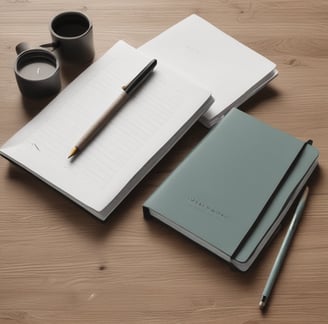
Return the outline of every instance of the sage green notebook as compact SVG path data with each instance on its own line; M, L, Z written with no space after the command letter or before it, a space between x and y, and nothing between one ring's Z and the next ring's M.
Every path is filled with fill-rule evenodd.
M249 268L275 231L293 202L314 170L318 159L318 151L313 146L279 130L273 128L237 109L232 109L223 119L200 143L150 197L144 204L144 214L155 217L234 265L240 270L245 271Z

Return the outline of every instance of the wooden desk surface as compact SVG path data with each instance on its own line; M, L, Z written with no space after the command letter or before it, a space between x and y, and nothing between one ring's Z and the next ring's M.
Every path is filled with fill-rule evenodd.
M16 85L13 72L16 44L24 40L36 45L49 41L48 25L50 18L62 10L81 10L87 13L94 22L95 46L98 57L118 40L123 39L136 47L191 13L197 13L234 37L277 63L280 74L271 84L243 106L246 111L262 120L303 139L312 138L320 151L320 168L311 184L311 194L305 213L274 291L268 310L263 315L258 309L259 298L286 229L281 232L261 257L259 262L247 273L239 273L213 255L158 222L147 222L143 219L141 207L143 202L200 139L207 133L200 124L194 126L178 144L136 188L115 212L110 222L103 224L45 185L1 158L0 167L0 323L263 323L328 323L328 143L328 92L327 86L328 64L328 2L316 0L290 1L210 1L143 0L43 1L3 1L0 12L0 140L1 144L45 106L47 101L23 100ZM75 76L67 72L63 77L66 84Z

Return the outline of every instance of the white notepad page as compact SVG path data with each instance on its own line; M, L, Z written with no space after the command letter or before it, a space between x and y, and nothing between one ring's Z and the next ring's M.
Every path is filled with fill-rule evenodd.
M232 108L237 107L265 85L277 75L276 65L263 56L239 42L202 18L197 15L193 14L163 32L143 45L139 49L148 55L154 55L188 77L211 91L215 101L211 107L204 115L201 120L205 126L210 127Z
M208 107L210 95L209 91L203 89L187 80L183 80L163 66L160 61L150 77L92 142L86 147L76 159L67 159L69 152L79 139L119 94L123 85L128 83L154 57L146 57L135 49L122 41L120 41L69 85L40 113L1 148L1 154L22 166L81 205L94 214L100 213L105 210L105 214L109 214L131 189L173 144L182 135L181 130L186 131ZM102 219L107 215L96 215ZM114 200L114 204L107 207Z

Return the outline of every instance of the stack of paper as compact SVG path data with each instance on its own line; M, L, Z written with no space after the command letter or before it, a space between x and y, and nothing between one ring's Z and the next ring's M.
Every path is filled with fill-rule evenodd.
M238 107L277 75L276 65L269 60L223 32L195 14L188 17L165 31L139 48L142 51L148 55L155 56L162 62L166 62L170 66L211 91L215 102L200 120L205 126L210 127L214 124L233 107Z

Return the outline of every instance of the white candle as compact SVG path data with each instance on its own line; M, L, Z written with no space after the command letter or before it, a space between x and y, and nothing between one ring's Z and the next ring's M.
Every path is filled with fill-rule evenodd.
M48 61L36 61L38 62L33 61L33 62L27 64L19 69L19 72L21 76L27 79L32 80L42 80L52 76L56 69L52 64L47 62Z

